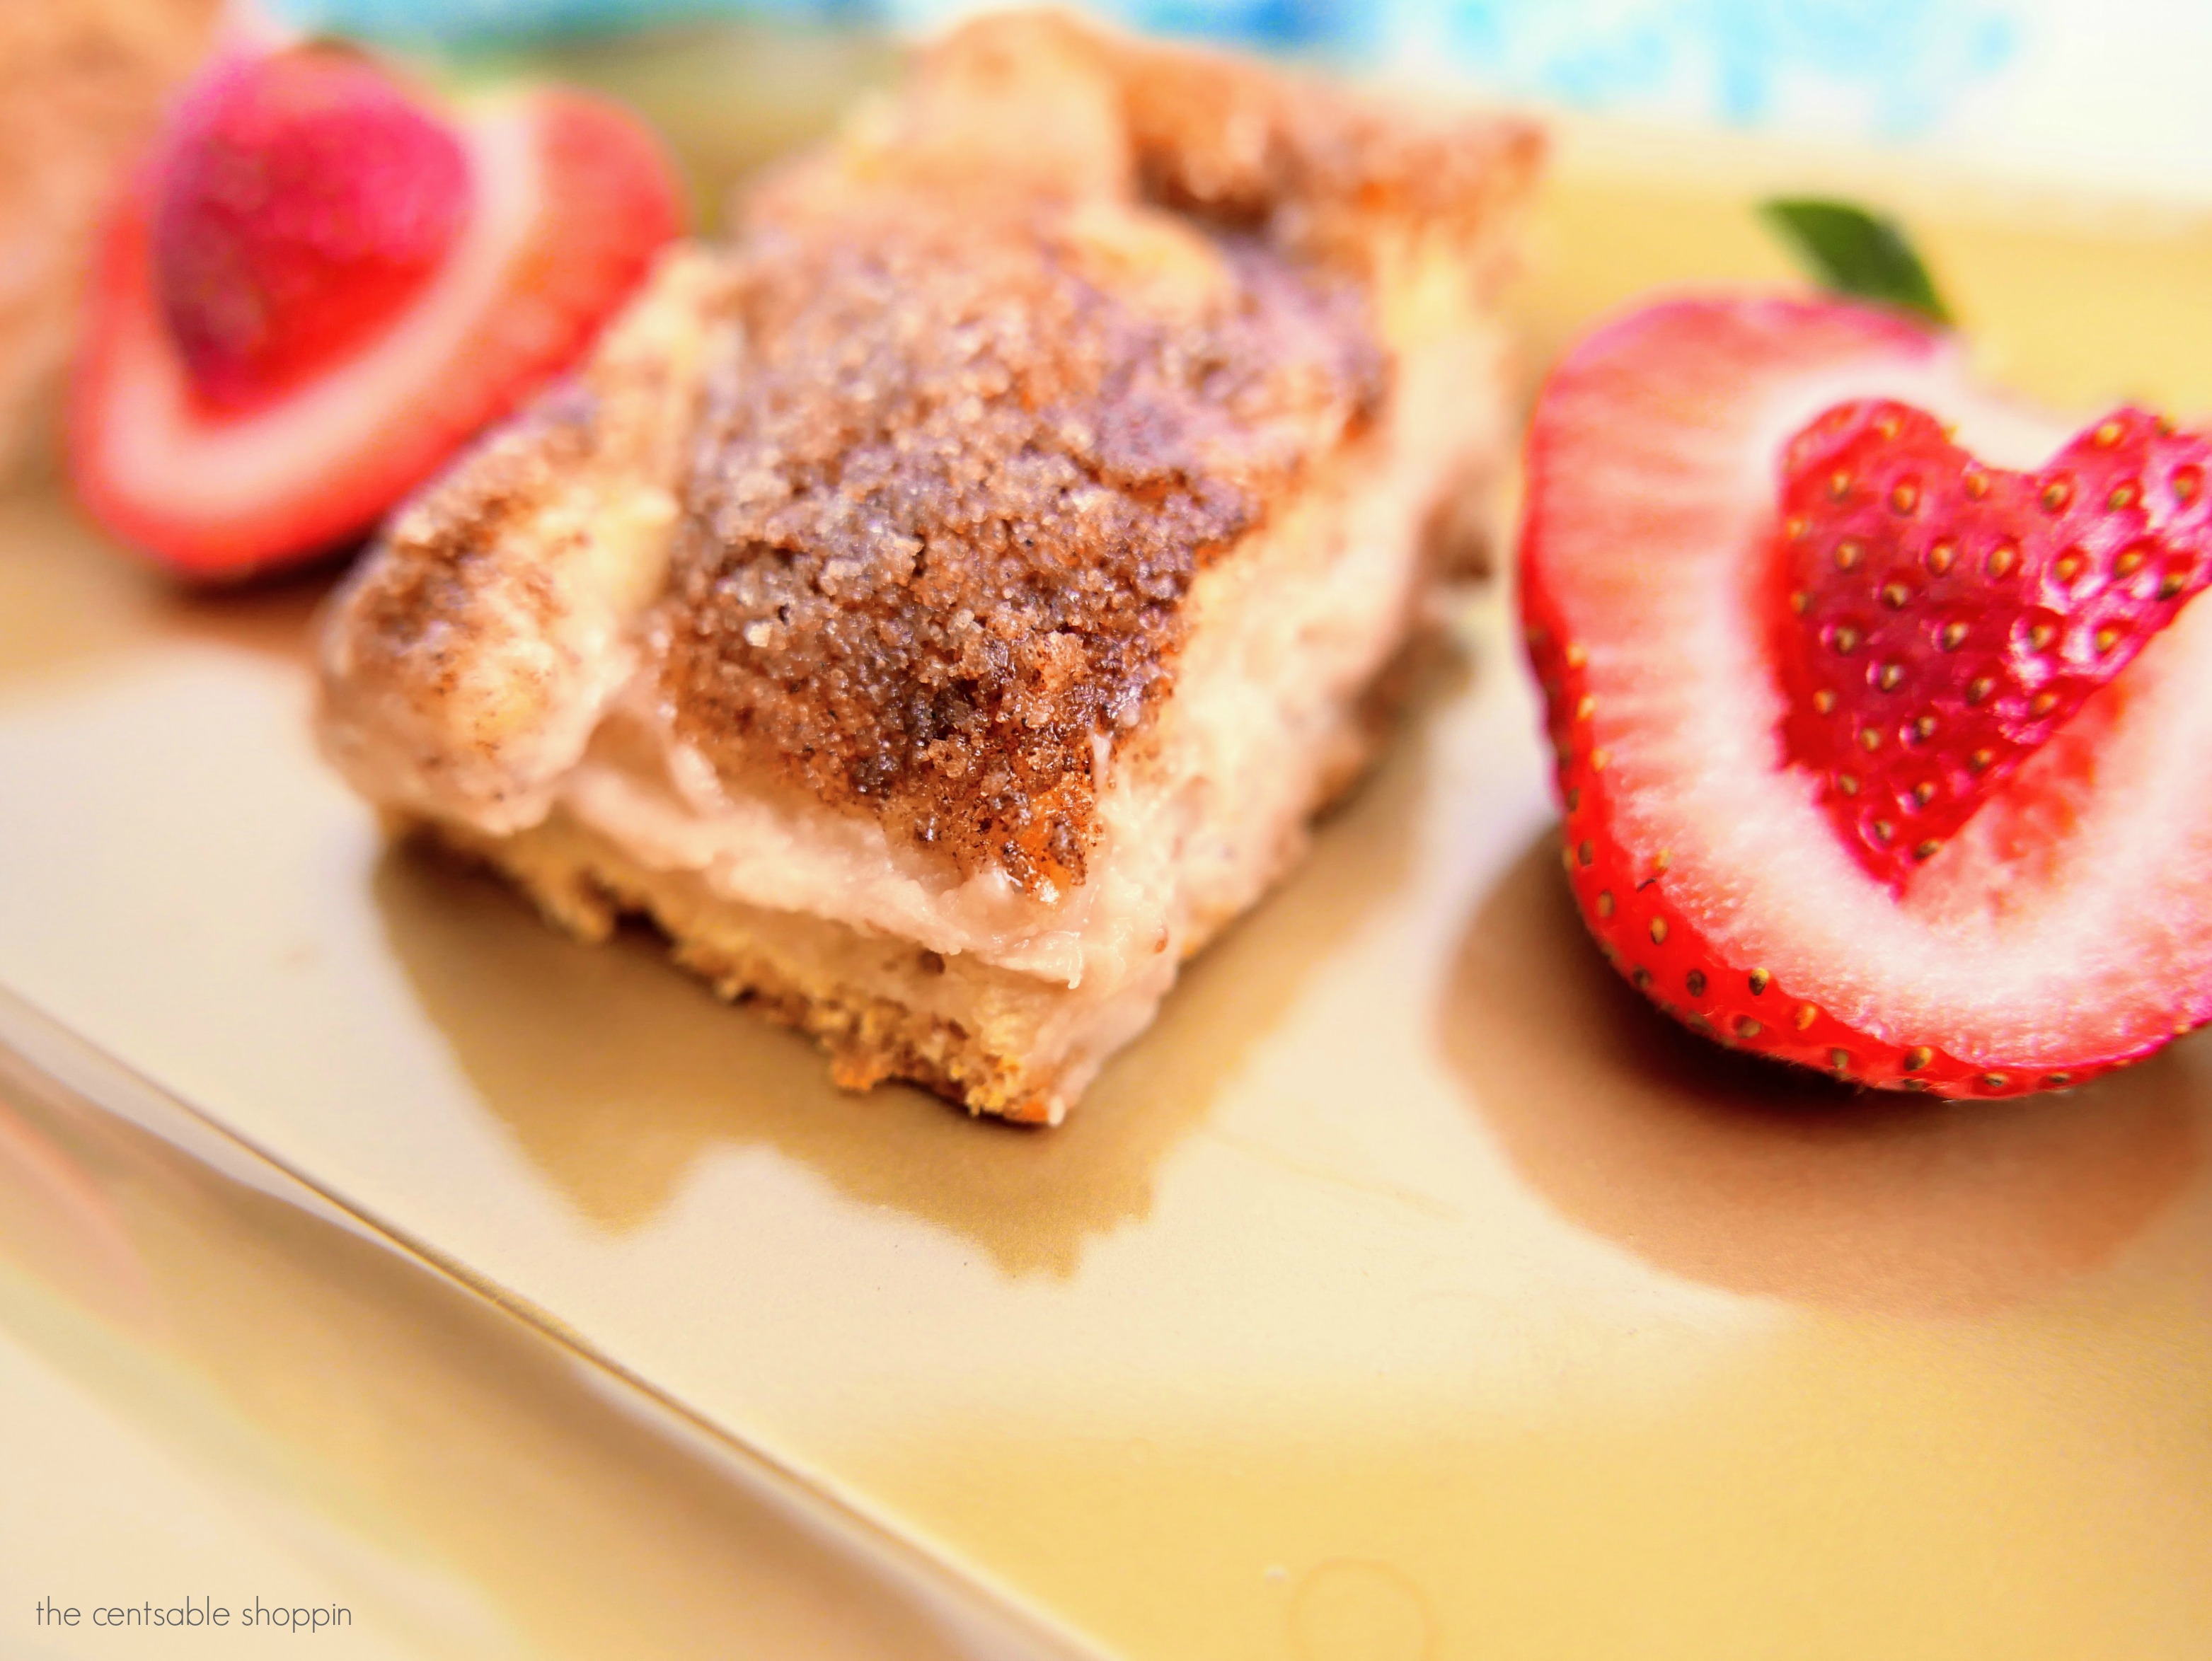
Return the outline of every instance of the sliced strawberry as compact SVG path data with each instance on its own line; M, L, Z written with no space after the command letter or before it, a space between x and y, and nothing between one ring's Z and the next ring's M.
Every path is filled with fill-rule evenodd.
M70 392L69 458L80 497L114 533L185 575L228 579L308 556L362 535L472 435L579 356L679 227L678 195L656 141L626 113L579 94L540 88L486 101L450 130L466 163L467 214L426 277L410 276L409 258L436 240L434 223L416 236L397 230L427 205L374 213L349 265L344 225L315 225L318 212L352 213L369 190L398 190L395 157L435 155L435 147L395 141L370 174L309 185L304 179L348 165L349 150L330 135L358 112L367 135L387 141L401 127L386 95L264 125L280 151L306 130L319 135L307 176L271 165L261 178L287 184L282 197L219 187L166 149L137 181L107 226ZM223 321L218 293L195 296L179 223L228 235L228 252L205 269L230 270L255 294L256 329ZM289 77L301 53L258 64L255 73ZM173 185L200 205L164 220ZM325 92L359 86L310 64ZM367 286L359 296L321 292L358 276ZM219 126L233 147L246 123ZM219 195L236 211L207 209Z
M1788 755L1821 778L1830 811L1868 869L1896 888L1954 834L1996 787L2124 669L2212 578L2212 504L2203 487L2212 445L2124 408L2085 431L2038 474L1985 466L1954 442L1934 416L1903 403L1874 399L1838 404L1789 443L1781 482L1782 543L1774 566L1785 593L1778 653L1789 710L1784 727Z
M2190 452L2127 412L2057 456L2065 433L1967 386L1948 339L1887 312L1846 304L1753 300L1674 302L1626 318L1584 341L1552 375L1533 421L1521 570L1522 609L1560 762L1568 871L1583 912L1608 957L1665 1009L1728 1042L1875 1084L1991 1096L2070 1083L2147 1053L2212 1015L2212 613L2158 585L2200 567L2118 563L2146 536L2182 540L2157 560L2189 559ZM1957 825L1902 885L1832 806L1840 755L1807 709L1827 688L1840 724L1883 705L1875 630L1943 722L1987 708L1942 660L1943 626L2000 627L2007 698L2026 697L2012 768L1943 779ZM2000 468L2035 470L2008 533L2049 549L2040 591L2023 612L1969 580L1931 590L1930 539L1901 524L1875 530L1908 470L1933 501L1938 459L1966 486L1966 454L1986 458L1994 502ZM1889 608L1877 586L1854 653L1835 654L1832 630L1863 613L1873 579L1915 584L1905 607ZM2046 608L2063 624L2040 651L2051 673L2032 681L2012 643ZM1840 500L1815 516L1795 488L1826 488L1818 466L1843 454L1854 477ZM1851 572L1814 577L1802 543L1865 541ZM2125 621L2130 660L2110 673L2095 635L2114 615ZM1803 673L1843 654L1876 667L1847 688ZM2031 705L2048 688L2081 691L2070 719ZM2057 569L2075 544L2099 561L2094 578ZM2051 513L2049 468L2067 472L2076 493ZM1920 775L1891 768L1868 779L1909 796ZM1962 536L1999 532L1953 502ZM2111 504L2121 482L2163 499ZM2091 487L2095 523L2066 517ZM1941 724L1922 753L1951 756Z

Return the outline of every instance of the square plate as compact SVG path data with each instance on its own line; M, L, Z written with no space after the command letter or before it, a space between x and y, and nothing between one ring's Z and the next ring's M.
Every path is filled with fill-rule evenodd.
M188 601L127 567L51 492L0 500L0 985L156 1082L356 1222L404 1242L580 1355L1004 1605L1130 1658L1501 1658L2202 1655L2212 1612L2212 1191L2203 1166L2212 1088L2200 1042L2072 1095L1959 1106L1844 1098L1738 1067L1651 1015L1589 948L1557 876L1544 756L1504 596L1480 598L1462 620L1462 659L1291 882L1194 964L1159 1021L1054 1133L975 1123L910 1091L842 1095L805 1044L713 998L636 940L596 950L559 939L494 884L383 849L371 815L317 764L305 728L309 586ZM1789 279L1748 204L1773 185L1844 187L1905 211L1996 374L2068 408L2128 394L2186 409L2212 404L2212 337L2201 327L2212 221L2177 209L1970 191L1882 162L1571 130L1516 305L1533 364L1595 314L1655 282ZM260 1395L379 1365L351 1349L302 1360L279 1347L235 1369L185 1363L249 1419ZM459 1552L453 1571L504 1612L520 1592ZM549 1653L613 1652L544 1621L516 1628ZM609 1597L663 1564L607 1558ZM344 1456L374 1472L406 1455L368 1445ZM680 116L686 84L675 69L655 94Z

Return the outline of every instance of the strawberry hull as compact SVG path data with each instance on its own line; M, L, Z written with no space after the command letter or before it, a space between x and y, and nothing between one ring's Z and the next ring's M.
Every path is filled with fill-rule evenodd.
M1900 897L1861 868L1820 799L1818 781L1788 765L1778 729L1786 702L1772 658L1771 565L1780 443L1820 409L1851 396L1911 394L2031 454L2052 434L1962 387L1942 337L1866 307L1786 301L1686 300L1639 313L1589 337L1553 372L1532 424L1519 583L1526 646L1546 701L1563 815L1563 862L1580 911L1608 961L1666 1012L1714 1040L1871 1086L1984 1099L2069 1087L2143 1058L2212 1015L2212 790L2194 783L2183 762L2212 758L2212 724L2164 737L2212 688L2212 626L2196 617L2091 700L2075 730L2029 765ZM2088 830L2133 822L2165 858L2096 860ZM2115 940L2090 941L2075 919L2106 891L2121 893ZM2015 1005L1982 987L2007 967L2021 990Z

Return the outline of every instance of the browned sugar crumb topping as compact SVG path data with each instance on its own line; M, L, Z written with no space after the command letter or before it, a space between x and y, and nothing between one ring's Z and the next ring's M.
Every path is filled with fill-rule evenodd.
M514 555L503 533L550 497L560 477L591 464L599 439L599 398L584 381L571 379L554 384L481 449L433 483L396 517L381 536L380 559L356 579L356 652L364 658L381 659L397 683L426 698L448 697L485 641L484 632L494 615L507 612L531 619L540 630L551 627L557 608L551 579L533 549Z
M680 733L730 773L764 768L836 807L875 810L895 837L947 852L964 873L994 862L1033 892L1081 881L1094 832L1094 749L1136 736L1170 684L1183 599L1201 566L1255 524L1311 457L1340 441L1380 400L1384 376L1361 293L1251 237L1203 233L1158 210L1115 202L1004 202L885 189L760 225L741 250L740 309L748 344L711 390L663 633L664 674Z
M662 632L665 685L680 731L731 774L771 775L842 809L876 813L896 839L944 852L963 874L994 864L1034 893L1080 881L1095 835L1095 757L1140 739L1171 682L1191 580L1381 405L1386 375L1370 292L1401 256L1442 245L1479 286L1498 256L1498 223L1528 191L1541 141L1523 122L1412 114L1234 60L1148 45L1044 11L981 19L926 52L906 88L829 154L788 170L753 196L738 256L746 346L711 400Z

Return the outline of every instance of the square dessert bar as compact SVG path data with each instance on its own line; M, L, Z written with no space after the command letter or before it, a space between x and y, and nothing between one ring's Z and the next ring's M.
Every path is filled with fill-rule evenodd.
M677 248L586 362L400 512L335 603L323 644L319 730L328 754L391 820L490 863L531 892L550 918L591 939L635 913L665 931L679 961L823 1044L845 1085L907 1078L985 1112L1056 1122L1111 1053L1145 1028L1188 958L1299 858L1312 816L1356 776L1378 739L1378 690L1480 524L1510 442L1492 297L1541 155L1538 133L1510 118L1414 116L1249 64L1112 37L1060 17L1019 15L977 22L923 54L903 90L750 193L726 246Z

